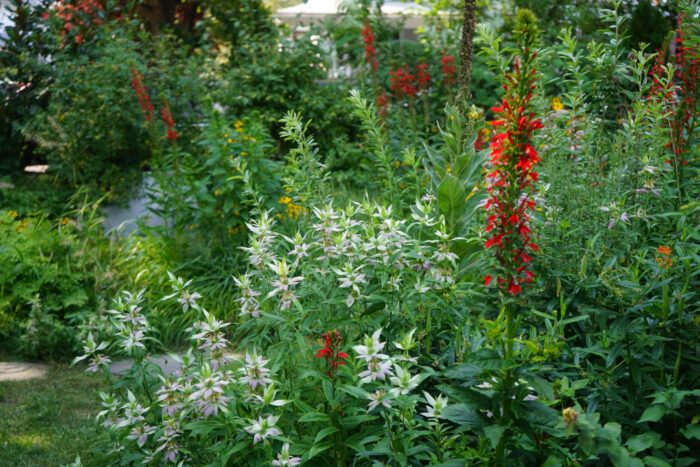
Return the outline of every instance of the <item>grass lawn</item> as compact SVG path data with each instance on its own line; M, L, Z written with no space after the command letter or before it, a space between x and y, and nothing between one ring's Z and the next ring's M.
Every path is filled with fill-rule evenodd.
M45 378L22 381L0 382L0 466L26 465L31 466L56 466L74 462L78 453L85 465L99 463L91 446L98 436L94 419L100 408L100 400L96 390L103 386L100 377L93 374L86 374L83 367L70 369L65 364L50 368Z

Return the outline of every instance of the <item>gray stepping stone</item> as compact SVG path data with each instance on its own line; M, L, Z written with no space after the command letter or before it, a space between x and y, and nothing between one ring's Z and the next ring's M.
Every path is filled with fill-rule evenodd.
M179 370L182 367L180 363L168 355L164 356L154 356L148 357L148 361L155 363L161 368L165 376L172 374ZM133 364L133 359L127 359L125 360L119 360L111 363L110 368L111 374L117 376L122 376L127 373Z
M19 381L42 377L44 376L49 367L48 365L42 364L15 362L0 362L0 381Z

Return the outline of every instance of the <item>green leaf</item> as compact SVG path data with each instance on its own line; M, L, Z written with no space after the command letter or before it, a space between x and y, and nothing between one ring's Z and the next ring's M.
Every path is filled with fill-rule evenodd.
M312 412L311 413L307 413L303 415L299 418L299 422L330 422L330 417L324 413Z
M454 379L465 379L473 377L477 375L482 371L481 367L471 363L462 363L464 364L455 365L447 368L444 372L444 376Z
M497 351L490 349L482 349L470 356L469 361L484 370L494 370L502 368L503 364L503 359Z
M318 443L326 437L331 434L339 431L338 428L334 427L330 426L332 427L327 427L319 431L316 436L314 440L314 444Z
M313 447L308 451L306 456L305 456L307 460L311 459L317 455L330 448L332 444L328 443L323 443L323 444L311 446Z
M497 425L490 425L484 428L484 434L488 437L492 444L495 450L498 445L502 436L504 435L506 428L505 426Z
M550 383L546 380L540 377L534 375L530 375L525 378L529 385L534 388L537 394L545 398L550 401L553 401L555 398L553 389Z
M649 456L644 456L643 460L646 466L651 467L671 467L671 464L661 459L655 457Z
M447 174L438 187L437 195L439 208L443 213L456 212L460 210L465 203L466 193L460 181L455 177L449 174Z
M483 416L477 411L464 404L453 404L448 406L443 410L443 415L449 420L459 425L465 426L473 430L479 430L484 426L485 422Z
M659 405L652 405L645 410L640 419L639 422L657 422L666 414L666 410L663 406Z
M696 424L689 424L687 425L679 431L688 439L695 439L700 440L700 425Z
M648 432L633 437L628 440L625 444L630 453L634 454L645 450L654 445L659 441L660 435L656 433L652 433Z

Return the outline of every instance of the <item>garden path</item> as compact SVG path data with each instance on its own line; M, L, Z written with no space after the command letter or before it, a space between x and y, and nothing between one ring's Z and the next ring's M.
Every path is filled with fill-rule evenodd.
M181 363L176 360L173 357L165 355L167 356L152 356L148 358L148 360L158 365L162 370L165 376L167 376L175 372L181 368ZM126 374L133 364L133 359L126 359L112 362L110 368L112 375L119 376Z
M16 381L42 377L44 376L49 367L48 365L35 363L13 362L0 362L0 382L5 381Z

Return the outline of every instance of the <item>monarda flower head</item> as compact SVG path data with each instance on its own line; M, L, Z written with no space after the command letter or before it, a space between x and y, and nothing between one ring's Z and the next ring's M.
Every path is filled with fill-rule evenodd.
M506 75L505 94L501 104L491 109L501 118L493 122L494 128L502 131L493 137L491 144L491 162L492 170L487 177L490 183L488 190L489 198L485 205L487 212L487 240L484 247L494 251L497 261L496 269L498 273L496 277L499 286L515 297L522 290L522 284L531 282L534 275L528 268L532 260L531 253L537 250L537 246L531 242L530 220L535 207L533 183L537 181L539 175L532 169L541 160L531 144L532 132L543 127L541 121L536 118L529 105L535 85L534 61L537 55L531 49L535 44L537 32L535 24L523 20L518 33L521 58L515 60L512 74ZM489 284L493 278L489 275L485 279L485 285Z

